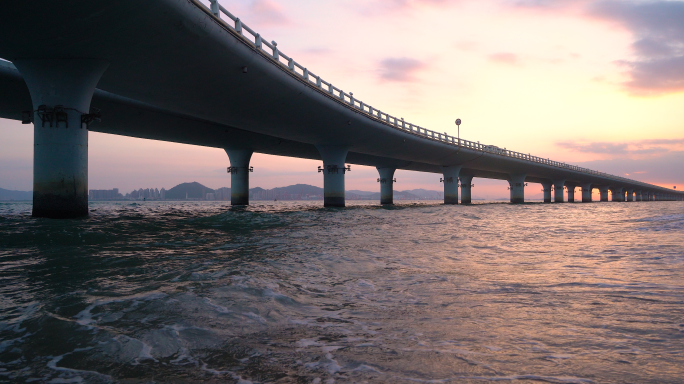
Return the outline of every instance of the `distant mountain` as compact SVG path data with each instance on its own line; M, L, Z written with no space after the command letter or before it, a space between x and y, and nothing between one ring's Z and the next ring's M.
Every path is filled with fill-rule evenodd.
M407 193L418 196L419 198L426 199L443 199L444 195L443 196L443 192L430 190L420 189L416 189L412 190L402 191L403 193Z
M29 200L29 201L33 199L33 191L20 191L8 190L0 188L0 200Z
M280 194L301 195L323 195L323 188L313 186L305 184L297 184L289 186L274 188L269 191L275 192Z
M175 200L182 200L187 198L192 199L204 199L207 193L214 193L214 190L203 185L197 182L193 182L189 183L183 183L176 186L167 191L166 190L165 198Z

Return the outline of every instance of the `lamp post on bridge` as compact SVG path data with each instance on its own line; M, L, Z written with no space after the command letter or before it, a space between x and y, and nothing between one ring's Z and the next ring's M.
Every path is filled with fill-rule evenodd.
M459 117L458 119L456 119L455 123L457 126L458 144L460 148L461 143L460 142L460 126L462 121Z

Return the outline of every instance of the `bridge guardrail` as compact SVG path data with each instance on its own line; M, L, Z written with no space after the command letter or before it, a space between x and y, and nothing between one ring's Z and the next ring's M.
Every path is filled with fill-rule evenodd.
M321 91L334 97L363 113L368 117L412 134L458 147L514 158L554 167L630 183L651 187L649 184L626 178L572 165L504 149L491 145L486 145L451 136L445 133L441 133L405 122L403 118L397 118L354 98L353 93L347 93L327 82L279 50L275 41L269 43L258 33L254 31L218 3L218 0L208 0L210 4L209 12L221 20L221 12L235 23L232 27L229 23L223 23L244 38L256 48L269 55L272 59L298 76L303 80ZM245 31L252 35L252 40L245 35ZM202 3L194 2L199 5L206 8ZM270 52L263 47L269 48Z

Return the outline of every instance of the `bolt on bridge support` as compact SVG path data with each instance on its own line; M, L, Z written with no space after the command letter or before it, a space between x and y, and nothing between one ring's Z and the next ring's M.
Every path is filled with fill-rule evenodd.
M510 175L509 181L510 187L510 203L517 204L524 203L524 194L525 182L526 174L517 174L513 175Z
M551 203L552 199L551 197L552 187L553 184L550 182L542 182L542 189L544 197L544 203Z
M316 147L321 155L323 162L323 168L319 167L319 172L323 172L324 176L324 207L345 207L345 172L351 169L345 166L346 158L349 146L323 145L317 145Z
M393 205L393 184L396 180L394 178L395 168L377 167L379 174L378 182L380 183L381 195L381 205Z
M74 218L88 215L88 125L90 116L90 103L96 86L108 65L106 61L90 59L17 59L14 63L26 82L31 96L33 107L34 139L33 174L33 216L51 218Z
M231 205L240 206L249 205L249 173L253 171L253 168L249 166L249 164L253 151L248 149L225 149L230 161L230 167L228 167L228 171L231 175Z
M554 181L554 202L557 203L563 203L564 201L564 192L565 180L556 180L558 181Z
M473 175L467 175L461 174L460 177L461 199L461 204L472 204L472 191L473 183L472 185Z
M592 202L592 184L590 183L586 183L581 185L582 193L582 202L584 203L588 202Z
M442 168L443 178L439 181L442 181L444 185L444 204L450 204L448 205L458 204L458 181L460 170L463 167L459 165L455 165L453 166L443 166Z

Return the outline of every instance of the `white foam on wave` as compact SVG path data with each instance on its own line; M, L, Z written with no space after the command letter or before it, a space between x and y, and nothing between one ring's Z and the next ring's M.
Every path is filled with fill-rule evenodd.
M156 291L147 293L109 299L99 300L96 301L74 316L78 324L85 326L89 326L97 321L93 317L92 310L100 306L114 303L118 303L130 301L133 301L133 305L137 305L136 302L149 301L163 298L167 296L165 293Z
M77 348L70 352L54 357L46 363L48 368L67 374L68 377L53 378L51 382L58 383L66 383L83 382L84 378L80 375L93 375L112 382L112 377L95 371L81 370L56 366L64 357L77 352L92 350L92 347L87 347L85 348ZM62 381L64 380L71 380L69 381Z

